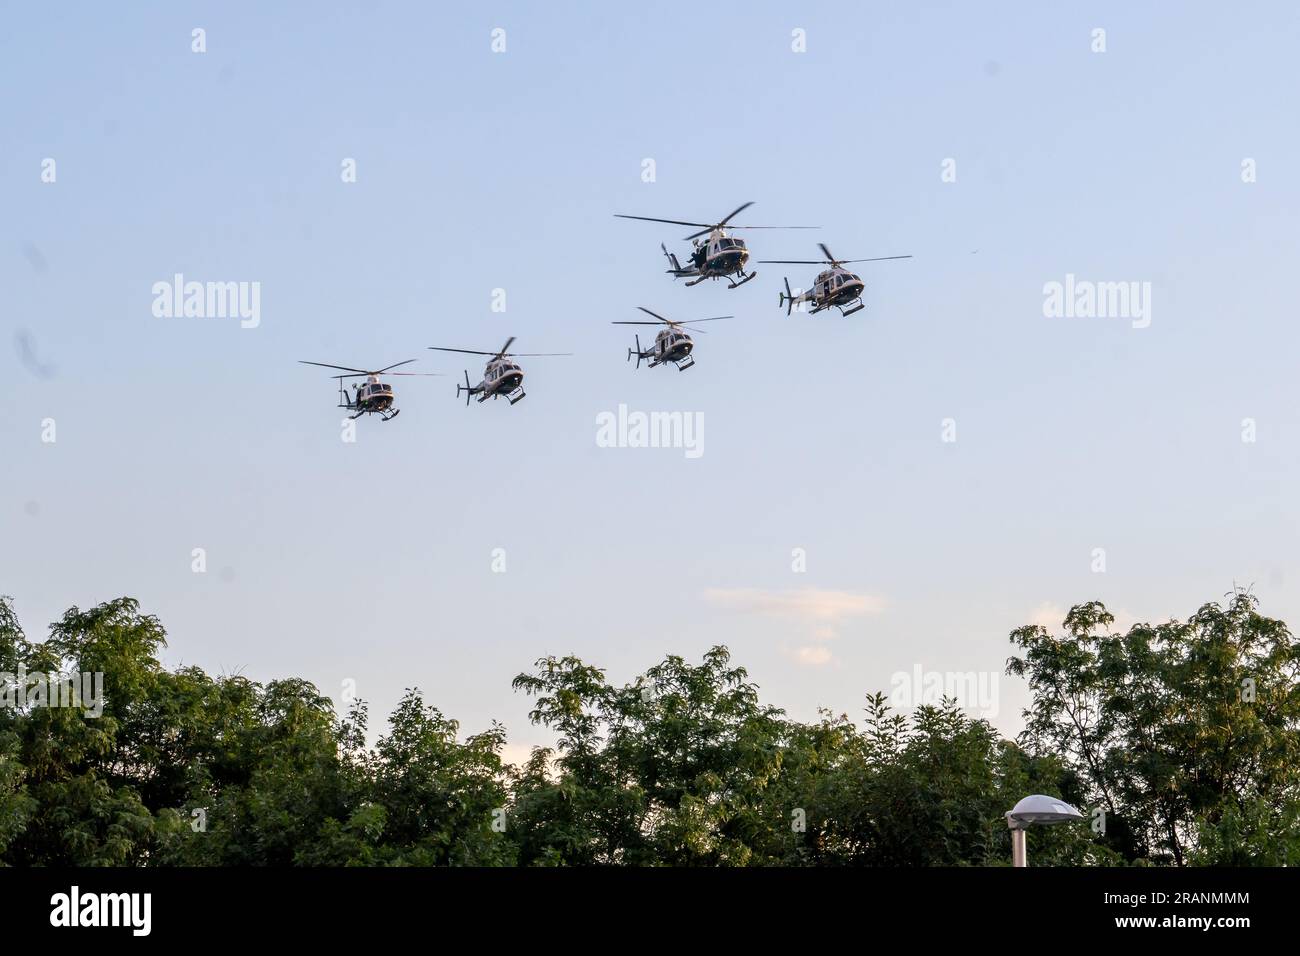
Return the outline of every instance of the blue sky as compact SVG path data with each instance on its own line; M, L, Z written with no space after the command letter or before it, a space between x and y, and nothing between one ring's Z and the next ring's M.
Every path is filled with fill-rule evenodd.
M1238 584L1253 585L1267 614L1298 620L1295 481L1300 465L1295 291L1300 13L1293 5L1022 4L462 5L370 4L5 5L0 40L0 282L4 283L0 583L34 636L67 607L133 594L170 629L168 660L261 679L301 674L334 696L350 678L378 718L413 684L469 731L503 719L517 745L546 741L508 681L540 655L576 653L626 681L670 651L691 657L726 642L772 702L807 720L822 706L853 713L897 671L1001 671L1011 628L1101 598L1127 621L1185 615ZM867 310L787 318L776 304L782 274L806 286L815 268L767 266L743 289L675 284L662 272L661 241L682 252L684 228L613 220L613 212L703 221L754 200L742 223L816 223L821 231L746 234L757 258L810 258L819 239L845 257L913 254L915 259L866 265ZM410 358L447 379L396 379L400 419L359 421L357 442L342 443L332 382L297 359L374 367ZM466 364L425 346L493 349L513 334L519 350L575 354L526 361L528 399L466 408L452 394ZM191 280L260 282L262 320L155 318L150 287L180 272ZM638 304L679 319L734 313L698 339L694 370L636 369L623 362ZM619 407L702 414L705 453L596 446L596 417ZM1044 285L1065 278L1152 283L1151 322L1043 316ZM1004 678L995 724L1014 733L1024 688ZM206 29L206 53L190 52L193 28ZM341 182L343 159L357 160L357 183ZM196 547L207 550L208 573L191 572ZM43 159L56 160L57 182L41 182Z

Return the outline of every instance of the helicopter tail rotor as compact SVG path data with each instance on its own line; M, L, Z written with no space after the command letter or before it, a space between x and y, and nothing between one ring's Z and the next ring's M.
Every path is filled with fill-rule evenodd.
M643 355L639 340L639 335L634 335L636 345L635 350L637 361L636 367L639 369ZM634 350L630 349L628 351L628 359L629 361L632 357Z
M677 278L681 277L683 271L679 261L674 253L668 251L665 244L661 243L661 249L672 267L665 271Z
M785 293L779 293L779 304L787 307L787 316L791 315L794 302L794 297L787 278L784 277Z
M465 370L465 386L457 385L457 397L459 397L460 392L463 390L466 394L466 403L468 408L473 392L472 386L470 384L467 370Z

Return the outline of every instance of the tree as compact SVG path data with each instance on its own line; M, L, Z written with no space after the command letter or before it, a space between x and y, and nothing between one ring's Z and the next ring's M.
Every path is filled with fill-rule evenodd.
M1058 753L1080 779L1084 799L1105 811L1105 843L1126 860L1183 865L1190 863L1300 862L1300 836L1296 826L1300 797L1300 693L1297 688L1300 647L1282 622L1258 615L1255 596L1238 589L1224 606L1210 602L1185 621L1135 625L1125 634L1110 633L1115 618L1097 601L1074 607L1064 619L1065 634L1054 638L1043 626L1020 627L1010 638L1023 654L1008 661L1008 673L1027 677L1034 696L1022 741L1035 752Z
M609 686L602 671L573 658L538 660L536 673L517 676L514 686L538 697L530 718L560 734L553 778L546 770L552 754L537 752L519 779L513 817L524 863L667 865L742 865L772 860L785 846L790 811L764 799L780 768L786 724L779 709L761 706L743 668L732 667L727 649L715 646L696 667L673 655L648 670L637 682L618 689Z
M28 641L7 598L0 598L0 865L453 866L457 865L842 866L1007 865L1011 847L1003 813L1028 792L1050 793L1088 810L1093 826L1038 828L1030 839L1036 865L1300 863L1299 649L1283 623L1259 616L1253 596L1238 591L1226 606L1207 604L1189 619L1112 634L1113 617L1097 602L1072 608L1059 637L1038 626L1017 629L1009 672L1028 678L1033 698L1019 742L1008 741L950 701L897 714L881 694L868 695L864 723L828 712L806 725L761 701L758 688L720 645L694 663L669 655L626 686L612 686L601 669L573 657L543 658L513 685L534 698L531 719L557 735L555 748L537 748L521 767L503 764L504 727L464 736L458 723L408 689L373 746L368 743L368 707L358 700L344 716L308 681L290 678L262 684L191 667L167 670L157 658L167 639L160 622L127 597L62 615L43 642ZM103 698L57 707L34 675L101 674Z

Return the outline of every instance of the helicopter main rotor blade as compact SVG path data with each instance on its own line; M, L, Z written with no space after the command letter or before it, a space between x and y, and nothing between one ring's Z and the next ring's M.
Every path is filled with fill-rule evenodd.
M825 243L818 243L819 247L828 261L833 262L837 261Z
M828 265L890 260L912 258L911 255L900 256L878 257L862 259L842 260L756 260L761 264L802 264L813 265L828 264Z
M570 356L574 353L503 353L505 357L545 357Z
M323 367L331 368L363 375L373 374L367 371L348 367L339 366L325 363L314 362L303 360L298 360L302 364L308 364Z
M754 204L752 201L745 203L733 211L719 222L704 228L700 231L684 238L687 240L693 239L705 234L726 227L729 221L741 212Z
M636 216L621 214L613 214L618 218L626 218L635 220L648 221L679 225L711 228L708 224L655 218L651 217Z
M878 257L861 259L845 260L841 260L841 262L852 263L893 260L911 258L914 256L908 255L898 256Z
M705 318L697 320L670 320L644 307L636 307L640 310L652 316L659 321L658 323L645 321L612 321L611 324L654 325L661 323L675 327L686 325L692 325L699 322L712 321L734 318L734 316L728 316Z
M473 350L468 350L444 347L427 347L428 349L468 354L494 356L498 353Z
M324 363L312 362L304 360L299 360L301 364L307 364L336 369L347 372L352 373L344 376L331 376L337 378L378 375L383 374L389 370L415 361L414 359L410 359L391 365L384 369L376 370L364 370Z
M717 224L719 228L723 227L733 218L741 212L753 205L753 201L750 201L743 204L725 217Z
M416 360L410 359L389 366L376 372L370 373L377 375L385 373L390 369L399 367L406 364L410 364Z
M653 326L659 327L660 323L644 321L617 321L610 324L625 324L630 325ZM667 322L668 327L675 329L681 329L682 327L692 323ZM705 330L694 329L693 331L703 334ZM708 320L699 320L703 322Z
M644 307L636 307L641 311L652 316L662 322L669 323L672 321Z
M443 377L446 373L412 373L392 372L386 374L393 376L424 377Z
M510 336L502 348L496 354L497 357L502 357L506 355L508 349L516 338L515 336Z

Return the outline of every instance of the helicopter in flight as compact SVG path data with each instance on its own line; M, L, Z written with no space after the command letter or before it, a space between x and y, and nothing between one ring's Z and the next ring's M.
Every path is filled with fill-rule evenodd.
M356 412L348 417L355 420L365 414L379 414L382 421L389 421L401 412L393 405L395 397L392 386L379 380L380 375L405 376L421 376L436 377L442 373L424 373L394 372L390 370L417 360L411 359L377 370L369 371L323 363L299 360L301 364L337 369L348 374L331 376L339 381L339 407ZM353 393L350 397L343 383L343 379L365 377L367 382L352 385Z
M679 371L686 370L695 364L692 354L694 343L684 327L703 322L734 318L731 316L722 316L682 322L670 320L642 307L637 307L657 321L615 321L610 324L621 324L662 326L656 336L654 344L648 349L642 351L639 336L635 336L636 348L628 350L628 361L636 354L638 369L643 359L649 359L649 368L668 363L674 363ZM699 334L705 330L692 329Z
M428 347L434 350L489 356L482 381L476 387L470 384L467 369L465 373L465 386L457 385L457 397L462 391L466 392L467 408L472 397L477 394L480 404L490 398L505 397L512 406L525 397L522 385L524 374L522 369L513 359L519 357L535 357L568 355L572 353L511 353L507 351L516 338L512 335L498 352L491 352L439 347Z
M866 284L859 276L843 268L844 264L912 258L908 255L849 260L837 260L824 243L819 243L819 247L825 256L825 260L759 260L766 264L827 265L831 267L819 273L811 290L796 295L792 294L788 279L785 279L785 293L780 294L779 305L785 305L789 316L795 304L811 303L810 315L831 307L839 308L845 317L864 308L861 296Z
M700 230L684 238L694 243L688 266L683 267L675 254L669 252L661 242L661 249L671 265L667 272L677 278L688 278L687 286L697 285L707 279L727 278L731 289L737 288L756 277L757 272L746 273L745 267L750 255L744 240L728 235L728 222L754 203L747 202L716 223L711 224L617 214L615 217L696 227ZM815 226L731 226L730 229L805 229L820 228Z

